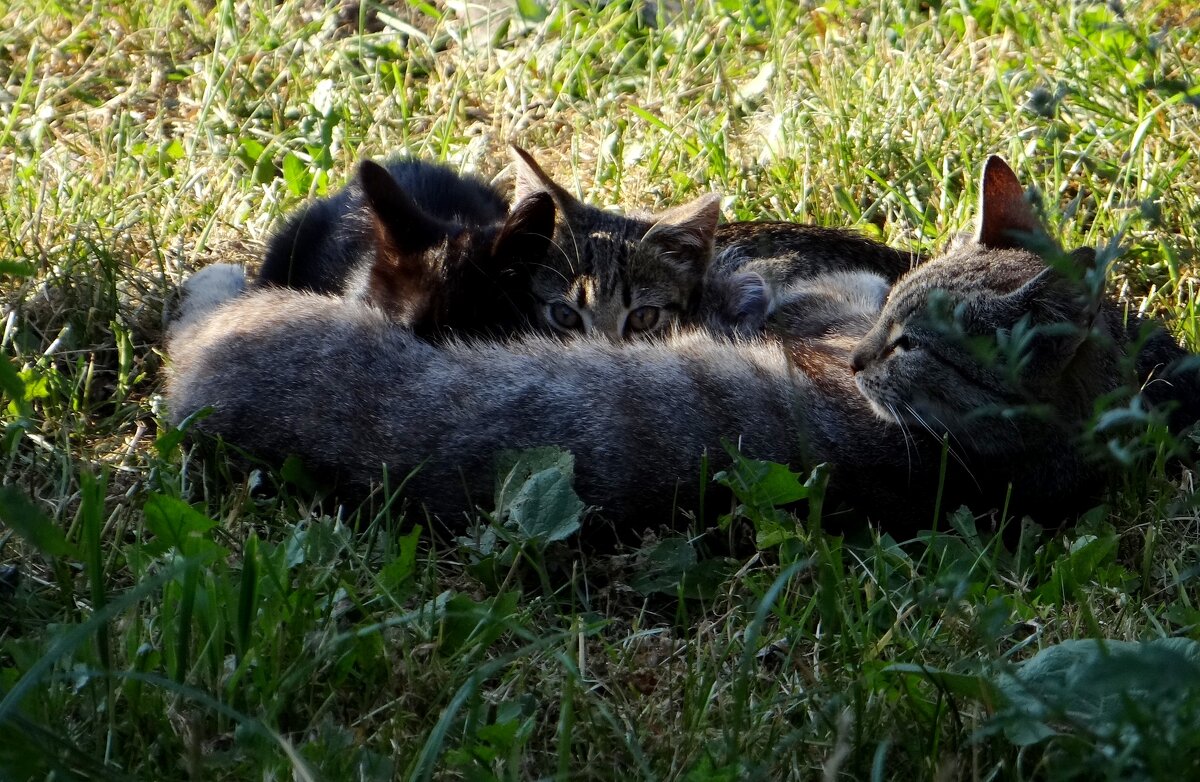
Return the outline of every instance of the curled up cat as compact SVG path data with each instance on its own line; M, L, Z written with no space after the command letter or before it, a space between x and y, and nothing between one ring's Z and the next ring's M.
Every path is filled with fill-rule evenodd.
M798 471L831 465L829 508L847 507L895 532L929 524L941 490L941 507L1039 512L1050 523L1090 505L1107 472L1081 448L1081 436L1098 401L1124 389L1133 396L1148 365L1129 356L1134 323L1061 260L1031 210L1013 173L994 157L983 169L979 233L970 241L904 275L882 302L887 281L867 273L794 282L772 316L773 339L730 341L701 332L623 343L586 338L566 343L535 336L505 343L461 342L432 346L362 302L286 290L256 290L213 308L204 279L188 285L188 298L199 303L169 333L168 403L172 422L211 406L195 428L276 463L289 454L363 492L387 471L396 482L413 472L405 489L412 500L450 521L490 498L497 454L504 449L556 445L574 453L579 496L624 530L662 524L674 508L695 508L702 454L719 470L724 460L723 442L735 442L747 456L788 463ZM1197 392L1186 354L1167 337L1155 339L1154 374L1163 379L1145 392L1148 404L1174 404L1194 421ZM1086 253L1065 257L1082 264Z

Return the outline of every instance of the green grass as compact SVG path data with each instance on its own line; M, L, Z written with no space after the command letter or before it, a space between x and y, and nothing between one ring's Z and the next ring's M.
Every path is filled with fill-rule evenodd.
M1111 493L1108 503L1059 533L1031 531L1008 546L959 513L938 522L953 533L896 542L885 534L841 539L800 518L773 544L732 559L662 528L644 549L585 555L577 541L517 534L486 551L487 525L439 538L417 513L352 520L267 473L243 478L207 468L166 433L159 404L162 333L182 277L213 260L255 261L273 224L305 198L342 185L358 159L403 152L442 159L490 177L505 173L507 140L534 150L551 173L593 201L657 208L711 189L727 195L727 219L780 218L854 227L900 245L931 249L971 225L977 167L988 153L1003 153L1036 191L1064 243L1124 246L1112 289L1200 348L1195 275L1200 221L1200 5L1133 1L1119 9L1087 2L875 3L698 2L647 12L631 3L498 6L484 29L481 7L397 2L383 19L314 1L96 4L18 0L0 12L0 363L0 564L20 572L0 571L0 779L929 779L1181 779L1196 776L1200 691L1187 639L1200 639L1200 527L1190 470L1156 470ZM1077 679L1064 694L1038 680L1015 697L1008 671L1042 649L1064 650ZM1181 636L1180 648L1140 644L1123 659L1057 643L1081 637L1141 641Z

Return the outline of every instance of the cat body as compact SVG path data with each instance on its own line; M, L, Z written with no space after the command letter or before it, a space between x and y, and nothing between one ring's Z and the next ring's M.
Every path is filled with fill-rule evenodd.
M408 494L436 513L450 517L490 498L497 454L504 449L554 445L573 452L581 498L621 525L661 524L672 507L696 507L701 455L707 452L714 470L726 464L722 441L735 442L750 457L786 462L801 473L822 462L831 466L829 508L842 503L898 532L931 522L934 507L1002 508L1038 514L1050 522L1088 506L1109 473L1081 447L1084 426L1099 400L1124 387L1132 395L1150 364L1160 379L1148 401L1195 413L1199 393L1186 353L1155 331L1148 359L1129 360L1130 334L1142 330L1083 282L1022 245L1021 236L1042 233L1015 177L1003 162L993 158L984 169L979 232L974 239L903 275L881 302L887 279L864 271L793 280L773 315L777 338L733 341L699 332L620 344L596 337L565 343L534 336L504 344L454 341L431 346L364 303L288 291L257 291L181 321L169 336L172 367L166 392L173 422L211 405L196 427L274 462L290 454L360 490L381 478L385 464L395 483L415 469ZM217 296L196 295L209 308Z
M490 500L499 451L554 444L575 454L576 488L583 500L617 523L662 524L673 507L696 508L702 454L707 452L715 470L727 464L723 442L737 443L747 455L798 465L854 464L869 480L861 487L847 474L861 500L877 495L880 509L895 505L908 489L907 457L899 428L871 416L845 368L853 337L839 337L808 348L758 340L736 343L699 332L620 344L595 336L565 342L536 335L503 343L449 341L435 347L393 324L383 312L357 301L284 290L258 290L230 301L207 318L183 320L170 334L171 371L167 389L172 420L177 423L203 406L214 409L195 426L273 462L296 453L315 474L334 475L353 493L381 480L385 464L395 486L414 469L408 493L436 514L450 518ZM900 476L902 486L876 474ZM810 356L807 362L794 361L797 351Z

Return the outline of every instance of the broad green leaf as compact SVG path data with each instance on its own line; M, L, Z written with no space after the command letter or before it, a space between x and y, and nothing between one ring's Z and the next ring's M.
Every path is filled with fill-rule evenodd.
M19 371L7 357L0 357L0 392L15 404L23 403L26 398L25 384Z
M580 521L585 507L572 488L570 477L554 467L537 473L524 483L508 507L509 517L527 539L550 542L566 539L580 529Z
M513 590L500 595L477 602L463 594L456 594L446 601L442 618L441 642L439 648L445 655L454 656L469 643L484 648L491 646L507 628L507 621L516 610L519 594Z
M776 507L798 501L807 497L809 492L798 474L794 473L785 465L746 458L736 451L730 450L734 463L730 468L716 474L713 480L730 488L742 503L754 508Z
M696 553L691 543L685 538L676 537L662 540L652 545L639 562L638 573L630 584L634 589L643 594L658 592L674 594L688 571L697 565Z
M535 0L516 0L517 13L524 19L531 22L540 22L548 16L549 12L544 4Z
M35 270L34 264L29 263L5 260L7 261L0 261L0 276L25 277L32 276Z
M570 453L556 448L540 448L516 453L503 453L500 458L500 478L496 494L496 506L498 515L506 516L509 523L517 529L525 539L546 543L565 539L578 530L585 507L572 487L574 459Z
M411 580L416 568L416 548L423 527L418 525L408 534L399 538L400 550L396 558L384 565L379 571L378 580L382 589L394 595Z
M148 548L159 553L172 548L186 555L196 554L196 543L200 541L205 533L217 526L217 522L179 499L160 494L153 494L147 499L144 510L147 527L157 539L154 545Z
M899 663L890 665L882 669L881 673L910 675L928 680L941 690L953 695L978 701L990 706L998 701L998 692L991 680L985 676L980 675L951 672L931 667L912 664Z
M1124 730L1137 730L1149 719L1166 732L1166 723L1183 719L1187 724L1173 726L1173 730L1193 733L1200 729L1200 643L1188 638L1170 638L1139 642L1086 639L1067 641L1044 649L1013 672L1000 673L994 681L1007 707L996 718L1010 740L1019 745L1030 744L1073 726L1084 726L1092 734L1116 734Z
M306 165L293 153L288 152L283 159L283 176L290 192L296 196L304 196L308 194L312 180L312 176Z

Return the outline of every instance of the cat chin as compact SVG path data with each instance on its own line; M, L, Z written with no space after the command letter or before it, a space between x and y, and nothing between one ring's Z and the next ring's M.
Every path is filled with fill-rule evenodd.
M890 424L894 424L898 423L897 417L900 413L894 413L888 409L887 404L892 400L878 400L865 383L863 375L860 372L854 379L857 387L862 396L866 399L873 413L879 418L885 422Z

